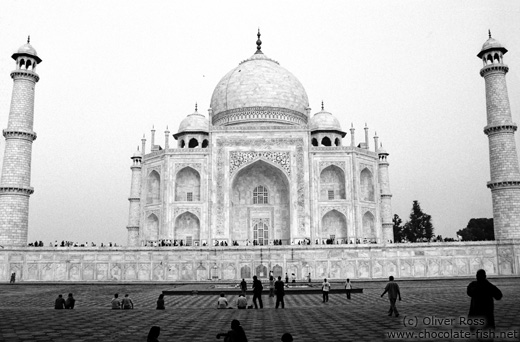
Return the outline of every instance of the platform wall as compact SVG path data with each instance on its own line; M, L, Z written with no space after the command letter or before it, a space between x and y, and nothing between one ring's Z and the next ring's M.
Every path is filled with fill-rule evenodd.
M473 276L478 269L483 268L490 275L520 275L520 240L501 243L491 241L468 243L434 243L371 245L281 246L259 247L192 247L90 248L48 248L0 248L0 281L8 281L12 272L16 272L16 280L26 282L51 281L127 281L131 282L146 281L178 281L235 280L243 277L249 278L256 274L261 278L266 278L270 269L281 275L295 273L297 280L305 279L310 272L312 279L334 279L380 279L393 275L397 278L409 278Z

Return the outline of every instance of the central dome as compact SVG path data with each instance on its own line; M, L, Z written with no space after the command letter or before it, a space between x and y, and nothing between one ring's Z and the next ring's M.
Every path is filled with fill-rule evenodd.
M212 117L212 123L216 126L239 125L271 125L275 124L282 125L306 125L308 120L308 98L304 87L295 76L276 62L263 54L259 48L257 52L250 58L242 62L223 77L214 90L211 101Z

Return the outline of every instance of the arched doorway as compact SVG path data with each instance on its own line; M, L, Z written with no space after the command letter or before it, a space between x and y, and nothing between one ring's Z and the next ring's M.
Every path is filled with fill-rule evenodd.
M233 179L230 197L230 238L242 244L248 241L252 243L267 245L275 239L282 240L284 244L290 243L290 188L287 176L278 168L263 160L258 160L237 172Z

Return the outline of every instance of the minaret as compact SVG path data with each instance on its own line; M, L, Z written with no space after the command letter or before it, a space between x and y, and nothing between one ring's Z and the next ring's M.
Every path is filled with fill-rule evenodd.
M489 38L485 43L477 56L483 60L483 67L479 73L485 80L487 119L487 125L484 129L484 133L488 136L491 180L486 185L491 189L492 197L495 239L499 240L520 238L520 172L514 134L517 129L517 125L512 120L505 76L509 68L503 62L503 55L508 51L498 41L491 37L489 32Z
M140 152L138 146L137 150L131 158L132 160L132 164L131 168L132 172L131 186L129 199L129 217L127 229L128 233L127 246L133 246L131 247L139 246L139 223L140 201L141 177L141 169L142 153Z
M35 85L39 80L39 76L35 71L36 67L42 60L37 56L37 52L30 44L30 39L11 56L16 62L16 69L10 74L13 81L13 90L7 128L2 131L5 138L5 150L0 185L0 246L25 246L27 242L28 229L29 197L34 191L30 185L32 144L36 138L36 134L33 130L34 110L34 93Z
M381 144L380 148L376 149L379 157L379 164L378 173L379 183L381 194L381 216L383 232L383 243L392 242L394 241L393 232L392 209L391 204L391 199L392 195L390 191L389 176L389 172L388 170L389 164L387 160L388 154Z

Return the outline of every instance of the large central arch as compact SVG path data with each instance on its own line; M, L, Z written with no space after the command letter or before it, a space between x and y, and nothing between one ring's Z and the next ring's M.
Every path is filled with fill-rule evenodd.
M267 244L275 240L282 240L284 244L290 243L290 185L287 176L277 167L263 160L257 160L238 171L233 178L230 196L231 200L230 207L230 238L242 244L249 240L252 244L255 239L255 232L258 244ZM259 226L261 227L262 239L258 239Z

